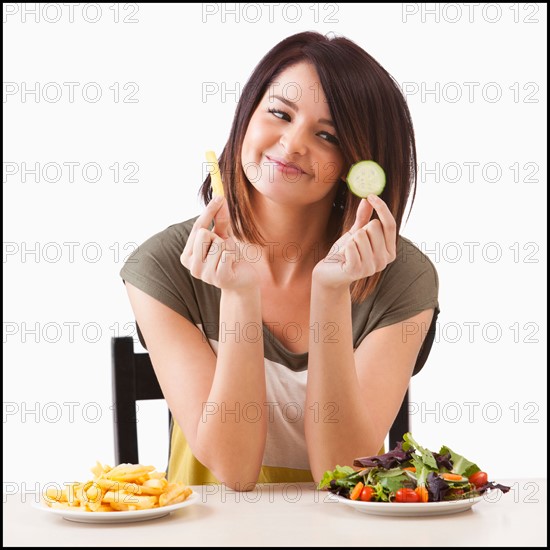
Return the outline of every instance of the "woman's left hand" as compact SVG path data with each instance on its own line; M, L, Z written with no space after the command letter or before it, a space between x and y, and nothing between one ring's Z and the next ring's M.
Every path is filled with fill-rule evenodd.
M349 285L356 280L368 277L382 270L396 258L396 222L385 202L376 195L369 195L368 199L364 199L360 202L353 227L336 241L327 256L316 265L313 271L313 277L316 282L331 288L336 288ZM370 219L375 209L379 219Z

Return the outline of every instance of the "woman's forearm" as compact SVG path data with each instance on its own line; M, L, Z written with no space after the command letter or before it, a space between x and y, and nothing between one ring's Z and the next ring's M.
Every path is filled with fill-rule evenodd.
M375 454L380 447L380 441L374 441L373 434L364 404L368 396L362 393L359 386L354 359L351 312L351 299L349 287L328 288L317 283L314 276L312 283L310 314L310 324L320 329L310 331L307 392L306 401L305 431L311 469L314 479L319 480L325 470L334 468L336 464L351 465L354 458L362 454Z
M220 307L220 325L216 369L212 387L197 430L197 454L221 481L238 490L251 490L257 481L263 458L267 429L267 417L265 409L266 391L260 289L255 289L248 292L222 291Z

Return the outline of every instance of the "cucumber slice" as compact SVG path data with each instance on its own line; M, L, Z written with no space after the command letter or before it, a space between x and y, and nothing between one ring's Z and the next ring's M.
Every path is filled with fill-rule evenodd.
M386 179L385 172L379 164L371 160L362 160L351 166L346 179L347 184L351 192L360 197L365 198L371 194L380 195L385 187Z

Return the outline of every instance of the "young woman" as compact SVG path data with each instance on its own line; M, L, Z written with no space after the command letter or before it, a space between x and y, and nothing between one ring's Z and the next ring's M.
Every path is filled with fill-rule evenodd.
M273 482L319 480L324 471L379 451L398 411L412 375L421 369L430 351L438 308L438 277L433 265L411 242L398 235L405 209L416 182L416 154L412 123L403 95L394 80L371 56L351 41L310 32L291 36L274 47L259 63L242 93L230 135L219 161L226 198L213 200L209 176L200 190L207 206L199 217L171 226L142 244L121 270L142 341L147 348L175 421L171 436L169 477L193 484L219 481L237 490L251 490L257 482ZM343 179L353 162L372 158L385 169L387 183L382 195L360 199L349 192Z

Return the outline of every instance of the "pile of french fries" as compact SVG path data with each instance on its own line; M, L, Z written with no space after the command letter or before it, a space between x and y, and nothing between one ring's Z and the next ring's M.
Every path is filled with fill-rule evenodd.
M183 483L168 483L165 472L157 472L154 467L137 464L121 464L113 468L98 462L91 470L94 475L93 479L85 482L66 483L63 489L50 486L45 492L43 496L47 505L53 508L95 512L129 511L142 510L161 507L183 502L192 494L192 490Z

